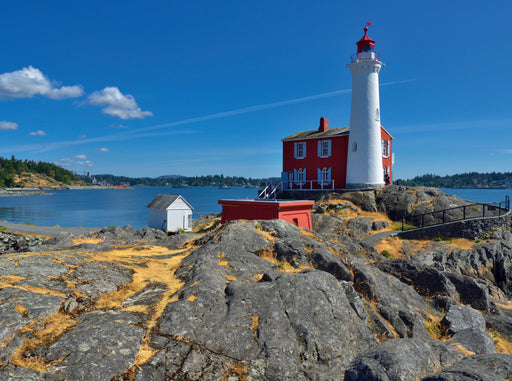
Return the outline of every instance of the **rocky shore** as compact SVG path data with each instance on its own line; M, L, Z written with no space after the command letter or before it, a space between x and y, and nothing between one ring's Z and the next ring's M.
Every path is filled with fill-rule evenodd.
M49 238L22 236L8 232L0 234L0 380L429 380L503 380L512 378L512 234L509 229L497 229L482 240L424 241L405 240L390 236L370 245L368 239L377 233L393 232L393 224L402 213L465 202L429 188L388 187L383 191L332 194L318 200L313 210L314 231L304 230L283 221L237 221L222 225L215 223L197 233L169 236L155 229L105 228L77 237L65 232Z

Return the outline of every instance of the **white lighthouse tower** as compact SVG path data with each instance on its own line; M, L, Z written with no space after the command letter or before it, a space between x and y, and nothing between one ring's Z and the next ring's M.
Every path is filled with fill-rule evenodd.
M357 53L353 55L349 66L352 76L352 92L350 126L346 182L346 188L372 188L383 187L385 183L383 170L381 138L380 108L379 93L379 72L383 64L380 60L380 54L374 51L375 42L367 36L368 27L364 27L364 37L357 42Z

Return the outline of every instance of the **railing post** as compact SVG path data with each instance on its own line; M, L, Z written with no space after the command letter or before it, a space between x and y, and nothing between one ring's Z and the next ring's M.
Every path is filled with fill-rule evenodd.
M442 222L444 225L445 221L445 210L443 210L442 218Z
M465 204L463 207L463 220L465 220L466 219L466 215Z

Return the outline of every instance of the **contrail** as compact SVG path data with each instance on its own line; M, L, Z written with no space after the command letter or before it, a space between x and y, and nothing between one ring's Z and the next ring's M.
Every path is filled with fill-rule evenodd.
M302 103L314 100L331 97L343 94L350 93L352 89L343 89L324 93L281 101L274 102L260 105L252 106L235 110L216 113L199 117L186 119L179 121L166 123L142 128L126 132L128 133L134 133L170 127L216 119L253 112L294 104ZM410 79L404 80L383 83L379 86L385 86L415 81L415 79Z
M318 94L281 101L247 107L235 110L228 111L172 122L125 131L121 133L70 141L53 142L42 145L31 144L6 147L0 147L0 152L48 151L69 146L103 142L130 140L139 138L186 133L193 133L193 131L169 131L157 133L143 134L139 133L187 124L195 123L210 120L254 112L289 105L296 104L339 95L350 93L352 89L342 89ZM385 86L416 81L414 79L403 80L383 83L379 86Z

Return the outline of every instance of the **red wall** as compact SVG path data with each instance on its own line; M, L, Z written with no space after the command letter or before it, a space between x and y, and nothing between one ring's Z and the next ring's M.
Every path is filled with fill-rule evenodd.
M346 179L347 156L348 142L348 135L326 138L320 139L314 139L291 141L283 141L283 172L289 171L293 172L294 169L306 168L306 181L314 180L313 186L318 189L322 187L317 183L318 177L317 168L331 168L331 180L334 180L334 185L336 189L341 189L345 187ZM322 158L318 156L318 140L331 140L331 156L326 158ZM294 159L294 142L306 142L306 158L302 159ZM309 182L305 186L309 187Z
M313 187L317 189L322 187L317 183L318 177L317 168L331 168L331 180L334 180L334 189L345 189L346 181L347 158L349 135L343 135L341 136L334 136L323 138L310 139L290 141L283 141L283 172L293 172L295 169L306 168L306 179L308 182L302 187L309 188L310 179L314 181ZM382 158L383 165L389 168L390 181L392 182L392 158L393 146L392 137L381 127L381 140L391 141L390 146L390 154L388 158ZM318 156L318 140L332 140L331 152L331 156L326 158L322 158ZM294 142L306 142L306 158L298 159L294 158ZM323 187L331 187L331 185Z
M381 128L381 139L383 140L390 141L390 154L388 158L383 157L383 167L388 167L389 169L388 174L389 172L390 181L390 185L392 182L392 178L393 180L392 173L392 159L393 153L392 155L393 149L393 142L391 137L385 130Z
M247 220L261 220L280 219L310 230L312 229L312 224L310 210L315 201L283 201L279 202L271 201L237 200L219 200L218 203L222 205L222 214L221 223L225 223L232 220L246 219Z

